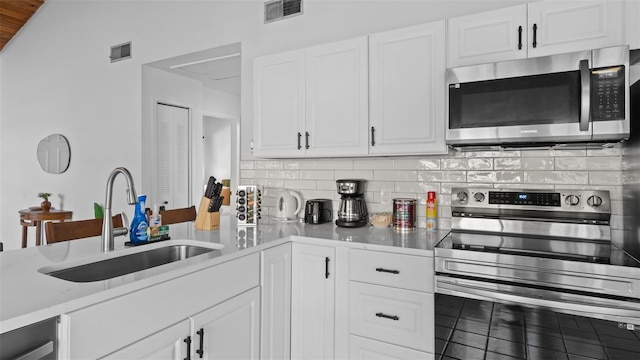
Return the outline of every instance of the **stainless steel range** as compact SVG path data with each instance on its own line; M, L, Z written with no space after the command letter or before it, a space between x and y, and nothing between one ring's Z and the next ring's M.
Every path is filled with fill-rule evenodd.
M452 232L435 247L436 295L436 358L485 359L508 357L526 359L568 358L577 357L592 359L640 359L640 262L611 241L611 203L608 191L487 189L479 188L454 188L451 193Z

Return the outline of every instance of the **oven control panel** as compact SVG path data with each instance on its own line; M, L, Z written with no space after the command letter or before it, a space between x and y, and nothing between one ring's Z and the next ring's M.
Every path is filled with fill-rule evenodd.
M480 209L491 209L498 208L539 210L558 211L603 213L610 212L609 192L601 190L564 190L556 191L500 189L466 188L452 188L452 207L474 208L476 212Z

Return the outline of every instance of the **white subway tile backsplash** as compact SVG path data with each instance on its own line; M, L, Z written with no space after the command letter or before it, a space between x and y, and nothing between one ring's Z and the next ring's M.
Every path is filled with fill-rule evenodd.
M389 170L394 169L394 161L387 159L366 159L368 160L355 161L353 165L353 169L358 170Z
M317 168L317 164L315 160L285 160L283 163L284 169L293 170L302 170L315 169Z
M267 177L270 179L282 179L283 177L283 171L273 170L268 170L268 171Z
M465 157L470 158L490 158L513 157L521 157L521 151L494 150L496 151L485 151L465 152L463 153Z
M417 179L418 181L431 182L466 182L467 178L465 171L419 171Z
M398 170L439 170L441 167L441 159L396 159L394 162L394 167Z
M493 169L493 163L492 159L486 158L462 158L458 159L454 158L455 159L443 159L441 162L441 166L442 170L489 170Z
M568 184L589 184L589 174L585 171L524 171L524 182L532 184L537 183Z
M494 183L521 183L523 178L523 172L519 171L468 171L467 174L467 182Z
M612 225L621 226L622 202L622 183L638 183L638 177L629 172L622 174L622 149L615 147L601 150L573 149L566 150L550 149L541 150L454 152L440 156L413 156L376 158L256 160L240 162L241 177L239 183L245 185L260 185L264 186L263 207L266 214L275 213L275 197L282 188L298 191L303 199L328 198L334 200L334 212L339 207L339 197L336 191L335 181L339 179L367 179L365 199L370 212L392 211L392 205L381 205L381 189L387 189L392 192L390 198L413 198L418 200L418 226L426 226L425 215L426 191L436 191L438 204L438 229L451 229L451 188L470 186L484 188L541 189L551 190L590 189L609 190L612 203Z
M316 164L318 169L337 170L346 170L353 169L354 162L359 160L355 160L335 159L337 160L329 159L323 159L321 160L317 160Z
M316 182L315 180L284 180L282 184L282 187L292 190L298 190L302 189L311 190L315 190L317 189Z
M255 167L254 161L241 161L239 167L241 170L254 169Z
M329 190L336 191L336 182L333 180L318 180L316 185L318 190Z
M409 182L397 182L394 191L399 192L425 193L429 191L433 191L440 192L440 187L438 183Z
M283 163L283 161L275 160L269 160L267 161L255 161L255 168L258 169L282 169L284 168Z
M598 185L622 185L622 171L589 171L589 184Z
M414 171L402 170L399 171L395 170L375 170L373 173L373 179L379 181L416 181L418 178L418 171Z
M299 171L299 179L318 180L331 180L335 179L334 174L334 172L329 170L301 170L303 171Z
M267 170L261 169L263 170L254 170L254 178L268 178L269 176L269 171Z
M585 162L587 170L622 170L622 162L620 157L587 157Z
M372 170L336 170L334 176L335 180L344 179L364 179L366 180L373 179L373 175L374 171Z
M555 168L558 170L587 170L587 157L555 157Z

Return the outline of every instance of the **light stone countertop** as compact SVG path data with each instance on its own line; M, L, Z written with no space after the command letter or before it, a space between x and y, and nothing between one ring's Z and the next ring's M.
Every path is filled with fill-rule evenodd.
M433 248L449 231L428 232L424 229L404 234L395 232L392 228L376 228L369 226L354 229L337 227L333 222L315 225L299 222L279 222L270 218L261 221L257 227L238 227L233 217L223 213L220 230L208 231L192 230L188 240L172 240L134 247L125 247L126 237L116 237L115 251L105 254L101 253L101 239L98 237L0 252L0 334L32 323L60 315L113 298L264 249L291 241L323 245L343 246L433 257ZM197 257L102 281L79 283L58 279L37 271L85 263L104 258L119 256L173 244L188 244L213 247L224 244L217 257L201 259Z

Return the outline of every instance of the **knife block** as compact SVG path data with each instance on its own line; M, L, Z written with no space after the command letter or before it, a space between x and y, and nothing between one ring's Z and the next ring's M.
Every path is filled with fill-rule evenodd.
M195 229L200 230L216 230L220 228L220 212L208 212L208 208L211 201L211 199L204 197L202 197L197 213L194 225Z

